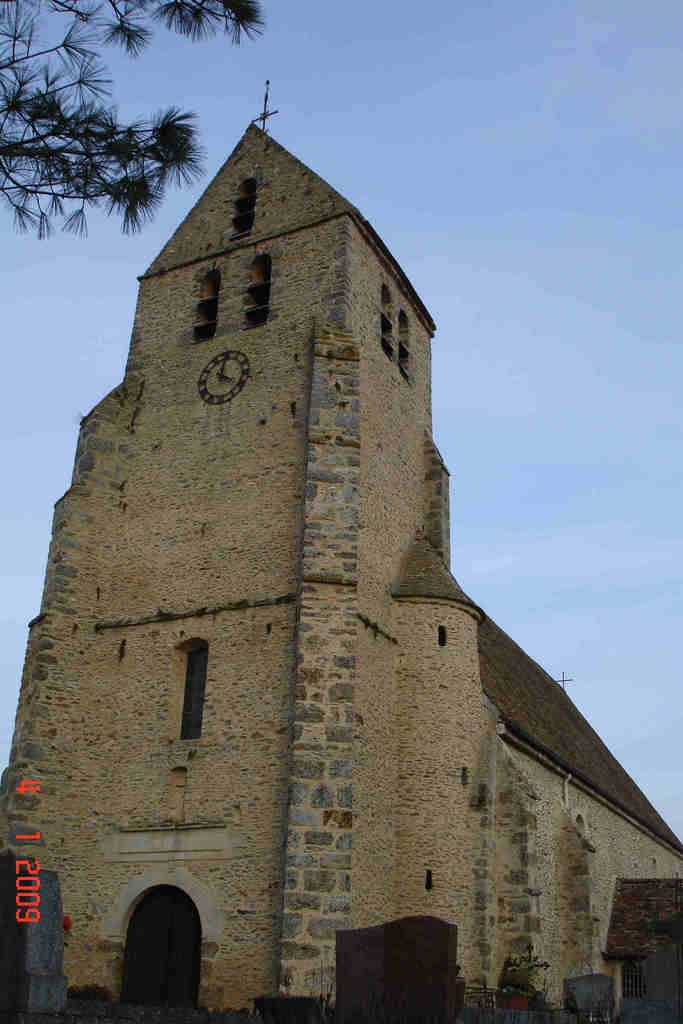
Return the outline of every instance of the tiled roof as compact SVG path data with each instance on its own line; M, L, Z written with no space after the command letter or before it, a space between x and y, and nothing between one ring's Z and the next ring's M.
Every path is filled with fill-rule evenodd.
M676 890L682 881L678 879L617 879L605 952L607 957L628 959L644 957L672 941L668 935L656 933L657 924L672 916L676 910Z
M479 642L481 681L484 692L497 707L504 722L512 732L546 754L562 768L600 793L659 836L683 852L681 843L575 706L565 691L502 630L488 618L479 626Z
M443 562L439 554L430 542L422 537L417 537L404 560L399 580L392 593L394 597L421 597L455 601L472 609L479 618L484 618L484 613L464 592Z

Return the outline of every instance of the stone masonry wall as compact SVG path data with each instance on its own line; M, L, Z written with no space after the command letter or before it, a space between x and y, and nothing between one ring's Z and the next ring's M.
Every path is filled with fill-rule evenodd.
M547 976L551 997L561 998L562 979L571 971L583 970L587 962L594 971L603 971L609 966L600 956L605 947L616 877L672 877L681 872L683 859L663 843L571 782L566 787L562 776L521 751L506 744L508 753L535 795L533 806L534 825L533 852L535 862L534 875L529 875L529 887L535 891L528 895L532 912L536 902L540 929L530 936L536 951L551 964ZM509 842L501 823L496 821L497 842ZM507 951L504 946L499 946L497 972Z
M496 924L499 970L506 955L523 955L528 946L537 944L541 927L537 873L538 858L536 846L538 794L507 748L498 742L497 789L495 806L496 856Z
M435 444L430 435L425 435L424 447L425 482L424 489L424 531L426 536L439 553L446 567L450 569L451 554L450 525L449 473Z
M477 643L477 621L473 614L452 602L423 599L395 600L395 629L400 645L397 658L395 719L399 744L395 831L394 916L429 914L454 922L458 927L458 959L467 978L478 968L472 928L472 863L476 848L476 816L470 806L470 787L474 781L485 723L482 706ZM438 640L439 625L446 627L446 645L441 647Z
M75 921L65 963L70 984L101 983L118 993L127 923L139 899L155 884L176 884L189 893L199 908L204 934L200 1002L213 1007L243 1006L256 994L277 990L283 904L282 880L295 676L295 628L315 622L322 639L329 601L344 609L351 540L340 538L340 587L313 582L299 613L311 342L317 325L344 315L346 269L344 242L349 227L328 217L339 207L332 189L315 199L316 177L274 145L273 178L284 195L301 191L302 204L283 205L263 181L253 236L228 240L214 253L196 224L175 238L194 257L173 270L170 249L154 274L143 277L125 381L83 420L72 487L57 508L41 619L33 627L12 758L5 784L5 830L20 824L42 832L41 860L60 874L66 910ZM349 891L350 769L346 753L353 657L342 634L334 638L337 675L324 699L336 702L327 724L335 805L319 812L341 846L324 857L337 856L338 905L320 913L340 915ZM209 645L203 729L199 740L179 740L186 652L196 639ZM198 396L198 374L216 354L228 349L248 356L250 372L242 391L228 404L208 405ZM270 319L256 328L246 328L244 313L252 259L267 251L273 264ZM265 139L255 128L241 148L239 165L223 170L217 209L228 225L239 182L263 162ZM216 335L196 344L193 329L202 280L210 269L221 272ZM41 796L18 798L9 794L21 776L42 780ZM358 444L341 447L352 475L358 472ZM344 396L338 414L357 416L357 393ZM326 218L304 231L302 225L319 200ZM334 428L353 439L353 423ZM346 503L357 517L357 490ZM358 528L352 518L340 528L348 534Z
M431 430L430 365L431 329L392 266L373 249L355 223L350 238L351 268L350 325L360 342L361 368L360 474L361 478L358 603L360 617L355 698L354 773L353 925L371 926L394 917L395 815L397 800L397 734L395 718L396 690L395 664L399 648L394 627L391 589L400 570L402 558L423 520L423 446L425 431ZM391 323L394 342L393 361L388 358L381 343L382 286L388 290L390 301L383 309ZM399 315L405 313L404 341L409 352L406 380L398 365Z
M317 332L314 340L306 470L301 596L297 638L297 667L286 852L286 886L282 934L280 988L295 995L320 991L322 966L325 987L333 975L335 930L351 926L352 750L356 653L359 508L359 351L351 335L342 329L325 328Z

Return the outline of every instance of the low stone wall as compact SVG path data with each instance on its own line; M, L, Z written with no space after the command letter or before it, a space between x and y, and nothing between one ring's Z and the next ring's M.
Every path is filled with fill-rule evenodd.
M577 1015L564 1011L525 1011L509 1009L491 1009L465 1006L458 1019L458 1024L577 1024Z
M65 1010L60 1013L28 1013L0 1014L0 1024L121 1024L125 1021L134 1024L263 1024L261 1016L243 1011L231 1011L215 1012L185 1008L154 1007L81 1000L68 1000ZM476 1007L465 1007L458 1016L458 1024L578 1024L576 1015L561 1011L550 1012L546 1011L495 1010Z
M100 1001L68 999L64 1010L59 1013L34 1013L20 1012L0 1014L0 1024L121 1024L125 1021L131 1024L257 1024L261 1024L260 1018L242 1010L214 1012L189 1008L141 1006Z

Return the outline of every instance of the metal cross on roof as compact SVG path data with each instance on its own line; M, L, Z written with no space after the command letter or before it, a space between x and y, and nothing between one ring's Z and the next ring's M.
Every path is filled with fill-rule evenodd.
M566 677L564 672L562 672L562 676L561 680L554 680L562 685L564 690L566 691L566 683L573 681L572 677Z
M268 79L266 82L266 89L264 99L264 107L262 112L258 117L254 119L252 123L261 122L261 128L264 132L268 132L267 123L267 119L272 116L279 113L279 111L269 111L268 108L269 90L270 82Z

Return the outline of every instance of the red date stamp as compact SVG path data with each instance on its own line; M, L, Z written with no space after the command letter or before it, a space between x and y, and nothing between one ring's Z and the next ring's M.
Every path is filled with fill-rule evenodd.
M37 923L40 919L40 864L35 858L16 860L16 920L21 923ZM40 792L40 782L35 780L23 780L15 790L21 794ZM16 840L31 841L40 840L41 832L31 834L16 835Z

